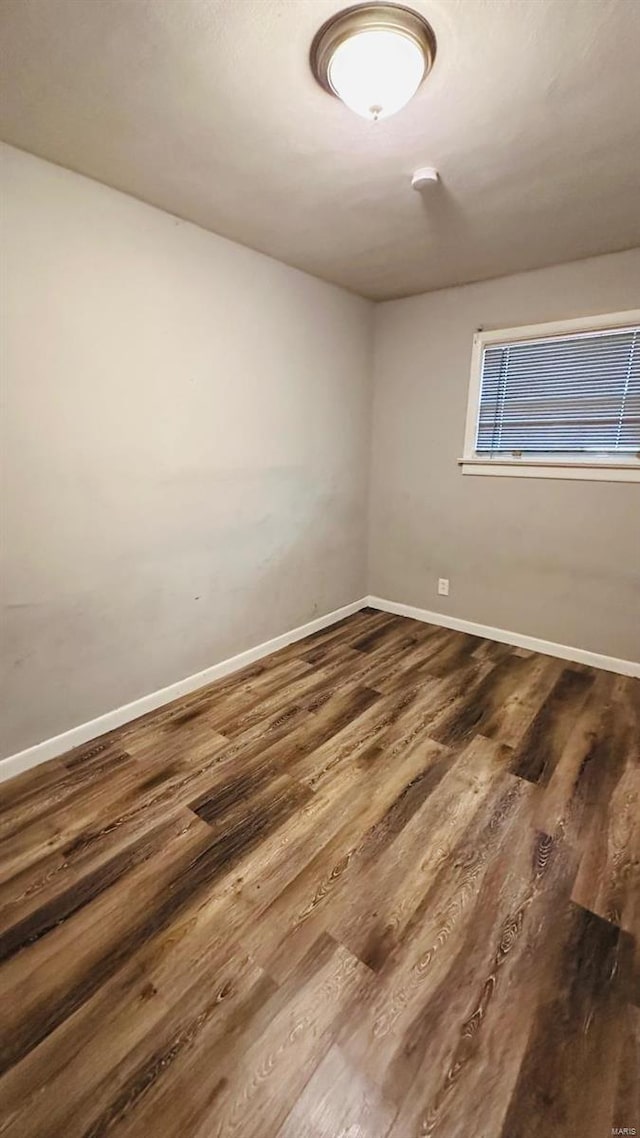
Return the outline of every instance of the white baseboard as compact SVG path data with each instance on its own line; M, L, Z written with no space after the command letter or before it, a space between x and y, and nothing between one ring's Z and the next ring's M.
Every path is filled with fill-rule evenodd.
M0 782L60 755L168 703L238 670L294 642L332 625L363 608L367 602L362 598L237 655L149 694L24 750L0 760Z
M20 752L0 760L0 782L67 752L195 690L236 671L294 642L332 625L367 606L396 615L404 616L455 630L628 676L640 677L640 663L616 658L477 623L374 596L367 596L228 659L138 699Z
M468 633L488 639L583 664L628 676L640 677L640 662L615 658L579 648L556 643L435 612L374 596L368 596L364 603L373 608L396 615L409 617L428 623Z

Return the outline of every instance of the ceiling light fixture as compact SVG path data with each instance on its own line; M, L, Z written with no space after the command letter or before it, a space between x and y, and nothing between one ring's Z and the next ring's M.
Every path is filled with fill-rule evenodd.
M348 8L329 19L318 31L311 46L311 65L314 76L323 88L338 97L350 108L365 118L376 120L393 114L407 104L432 68L436 51L436 40L433 30L423 17L411 9L392 3L371 3Z

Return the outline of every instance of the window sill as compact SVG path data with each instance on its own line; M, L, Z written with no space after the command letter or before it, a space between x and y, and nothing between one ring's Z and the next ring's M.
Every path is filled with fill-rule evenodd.
M463 475L470 475L587 480L597 480L623 482L640 482L640 463L625 463L577 461L571 462L554 462L549 460L493 459L474 458L460 458L459 463Z

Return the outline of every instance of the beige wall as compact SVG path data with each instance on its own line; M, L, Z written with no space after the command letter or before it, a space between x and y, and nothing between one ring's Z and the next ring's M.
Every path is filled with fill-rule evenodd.
M5 230L2 376L4 407L2 554L2 755L15 752L215 663L362 596L365 591L365 513L372 308L369 303L63 169L6 147L2 149Z
M374 414L370 502L369 591L378 596L500 628L627 659L640 660L640 485L461 475L457 462L462 452L473 331L479 328L501 328L640 306L640 249L383 304L376 310ZM437 596L437 577L450 577L450 598Z

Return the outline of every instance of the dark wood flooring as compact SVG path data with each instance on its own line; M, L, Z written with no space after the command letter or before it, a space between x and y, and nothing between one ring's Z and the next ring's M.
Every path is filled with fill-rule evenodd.
M370 610L366 611L3 786L0 969L3 997L0 1135L14 1138L492 1138L608 1138L614 1128L640 1128L640 807L640 682Z

